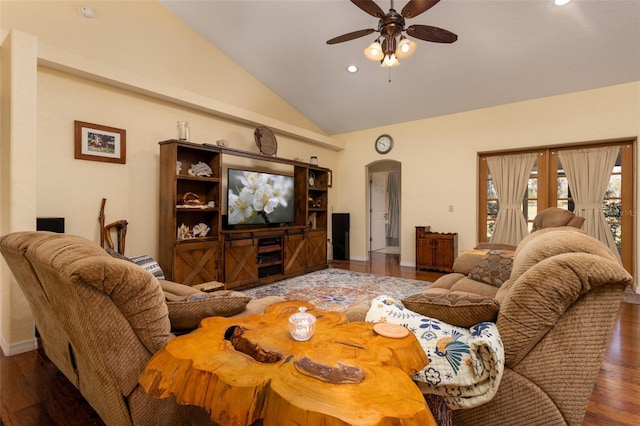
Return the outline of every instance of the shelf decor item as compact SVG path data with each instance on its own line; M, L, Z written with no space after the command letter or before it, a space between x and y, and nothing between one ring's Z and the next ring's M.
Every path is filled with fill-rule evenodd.
M277 152L277 141L275 136L269 128L262 126L259 127L254 130L254 136L255 142L259 149L261 154L275 156Z
M206 237L211 228L204 223L199 223L193 227L192 233L194 237Z
M177 232L177 239L180 240L190 239L192 238L191 229L183 223L178 227Z
M178 140L187 141L189 140L190 136L190 128L188 122L184 121L178 121L177 124L177 134Z
M211 167L205 163L201 161L197 163L192 165L188 171L188 174L192 176L203 177L211 177L213 174Z
M86 160L124 164L126 163L126 131L122 129L79 121L74 121L75 129L74 135L75 143L74 158Z
M200 197L196 194L192 192L185 192L187 193L183 194L179 201L179 205L196 206L202 206L206 204L205 201L200 200Z

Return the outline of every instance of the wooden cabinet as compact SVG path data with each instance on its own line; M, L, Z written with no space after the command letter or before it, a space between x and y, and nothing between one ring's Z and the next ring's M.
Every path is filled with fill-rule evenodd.
M167 279L190 285L219 280L221 250L219 241L221 218L220 210L221 200L221 172L220 153L213 148L180 141L166 141L160 143L160 200L159 261ZM207 234L196 232L209 227ZM204 169L211 172L193 172Z
M159 262L168 279L190 285L223 280L226 288L247 288L327 267L328 188L331 182L331 171L316 165L206 144L199 144L183 141L170 140L160 142L160 210ZM227 182L223 175L223 162L229 157L242 157L260 161L289 165L293 168L294 186L294 221L289 226L271 227L265 225L238 229L223 229L222 194L226 193ZM206 236L197 231L209 227ZM209 174L196 172L210 169Z
M457 256L457 233L439 233L426 231L425 227L416 227L416 269L435 270L445 272L453 272L453 263Z
M174 281L186 283L192 285L219 280L220 263L221 253L221 244L217 242L192 242L176 244L175 255L173 263L173 271Z
M327 264L327 242L326 231L309 231L307 235L307 266L308 270L315 270L324 268Z
M255 241L250 239L232 239L225 242L224 254L225 264L225 269L224 282L227 289L239 287L255 281L257 277L257 264L256 260L257 256L258 248Z
M302 232L297 234L285 236L284 245L284 274L288 276L294 276L304 274L307 268L307 240Z

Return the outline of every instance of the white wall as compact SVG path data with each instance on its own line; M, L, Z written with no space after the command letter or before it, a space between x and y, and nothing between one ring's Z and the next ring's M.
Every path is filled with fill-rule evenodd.
M553 145L623 138L637 138L640 133L640 82L636 82L593 90L539 99L379 128L334 136L345 143L346 149L340 155L335 181L339 182L334 202L337 210L351 213L351 258L366 258L368 243L366 165L382 158L402 162L402 208L401 261L403 265L415 265L415 225L430 225L434 232L458 232L460 250L473 248L477 241L477 152ZM373 145L376 137L386 132L394 137L394 149L388 154L383 156L376 153ZM636 200L640 200L640 185L636 185ZM447 210L449 205L455 206L452 213ZM636 231L638 222L636 213Z

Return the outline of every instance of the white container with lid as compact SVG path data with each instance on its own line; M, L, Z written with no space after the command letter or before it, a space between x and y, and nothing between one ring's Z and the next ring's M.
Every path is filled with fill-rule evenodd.
M291 336L298 341L307 341L313 336L315 329L316 317L306 312L306 307L300 307L299 312L290 316L289 321L289 328Z

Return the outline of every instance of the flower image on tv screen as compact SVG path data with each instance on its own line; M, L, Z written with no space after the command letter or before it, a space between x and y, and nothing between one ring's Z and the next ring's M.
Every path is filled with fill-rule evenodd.
M294 219L294 205L293 201L294 185L294 177L276 174L234 169L228 168L228 193L227 204L229 225L250 224L273 224L292 223Z

